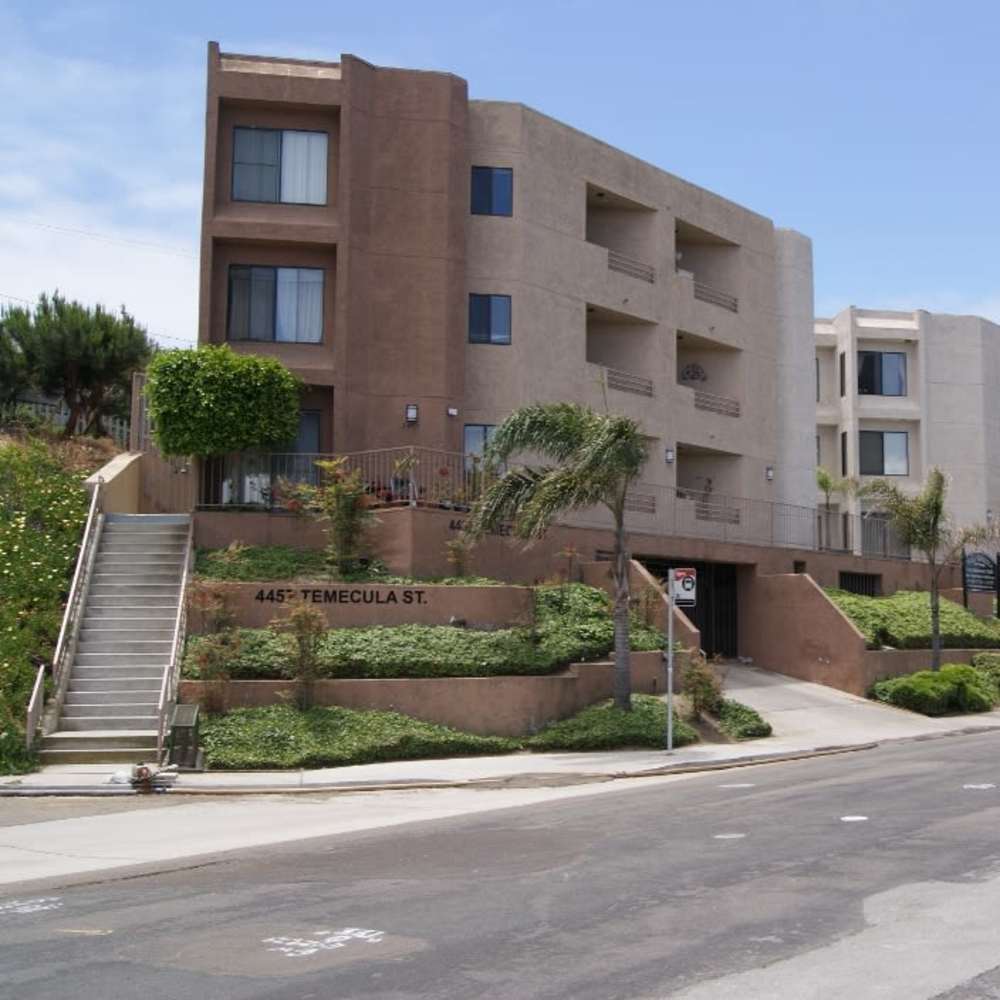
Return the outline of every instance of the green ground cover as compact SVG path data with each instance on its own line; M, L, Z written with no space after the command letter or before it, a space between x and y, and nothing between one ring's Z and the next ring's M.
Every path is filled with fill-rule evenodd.
M24 716L38 666L50 660L59 631L66 592L73 568L89 502L82 480L106 455L95 456L83 446L55 445L41 439L18 440L0 438L0 773L17 773L34 768L34 757L24 749Z
M432 578L419 578L390 574L381 563L373 562L363 569L348 574L336 573L328 564L323 550L297 548L289 546L250 546L235 544L223 549L199 549L196 554L195 574L207 580L251 582L294 581L321 581L334 580L346 582L409 586L432 583L451 586L502 586L502 581L480 576L451 576Z
M864 635L870 648L892 647L902 649L930 648L931 636L929 594L921 591L900 591L888 597L866 597L835 589L827 589L828 596L854 623ZM981 620L958 604L942 599L940 621L943 648L1000 648L1000 624Z
M635 695L630 714L615 708L611 701L591 706L572 718L557 722L531 737L520 739L475 735L386 711L359 711L338 707L313 708L302 712L288 706L243 709L204 718L200 738L209 767L216 769L268 769L333 767L395 760L467 755L504 754L526 749L541 752L560 750L602 750L663 747L666 718L666 705L654 696ZM693 742L699 737L691 727L675 717L674 737L677 747Z
M318 642L318 676L325 678L358 678L488 676L508 674L543 674L555 672L572 662L600 660L610 654L613 644L613 626L608 598L603 591L579 583L535 588L535 625L486 631L446 626L410 625L331 629ZM231 679L279 679L292 677L292 637L265 629L239 629L237 651L227 666ZM634 616L632 624L632 648L638 651L662 648L663 635ZM198 647L205 639L195 635L189 639L183 668L186 677L198 679Z

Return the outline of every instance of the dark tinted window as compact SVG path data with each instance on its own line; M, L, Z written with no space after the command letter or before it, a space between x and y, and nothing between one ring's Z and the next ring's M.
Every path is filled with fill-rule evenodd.
M276 276L274 268L235 265L230 268L229 311L227 334L229 340L274 340Z
M843 353L839 353L839 370L840 396L843 397L846 395L846 355Z
M860 431L860 475L884 475L883 436L881 432Z
M511 168L473 166L471 176L471 214L511 216L513 207L513 172Z
M234 131L233 172L233 185L232 196L234 200L262 202L277 202L279 197L281 142L280 130L244 128L236 127Z
M860 394L895 396L906 396L906 355L900 352L884 352L864 351L858 353L858 390Z
M865 475L881 475L904 476L908 475L908 433L902 432L861 431L859 435L860 441L860 474Z
M858 352L858 390L860 394L871 394L880 395L882 391L881 362L881 355L876 352Z
M506 295L478 294L469 295L469 342L474 343L507 344L511 343L511 297Z
M846 431L841 433L841 476L848 476L848 436Z

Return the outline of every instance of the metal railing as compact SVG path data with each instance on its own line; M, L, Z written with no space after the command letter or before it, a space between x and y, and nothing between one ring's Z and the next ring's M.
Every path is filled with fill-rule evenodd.
M621 252L608 248L608 269L613 270L650 283L655 283L655 269L642 261Z
M737 297L694 279L694 297L702 301L719 306L733 312L738 312L738 301Z
M696 408L717 413L731 417L739 417L741 412L740 401L728 397L716 394L700 389L694 389L694 404Z
M465 509L479 496L487 476L479 456L414 446L343 454L309 453L238 453L205 460L201 464L197 505L204 508L239 507L282 509L288 507L287 485L299 483L321 485L329 473L316 463L341 459L343 472L359 471L366 492L379 506L430 506Z
M651 379L624 371L610 368L603 368L606 388L649 397L654 396L654 384Z
M908 560L912 557L910 547L902 540L889 519L877 512L869 512L859 516L861 532L861 555L870 557L890 559Z
M167 717L176 699L186 635L187 595L187 588L193 560L193 541L194 521L193 516L190 520L186 542L185 560L179 593L179 602L173 635L169 662L163 674L157 706L157 758L162 764L166 740Z
M102 510L103 479L98 478L94 486L86 522L51 665L53 718L57 718L64 700L80 629L80 618L96 556L101 529L103 525ZM27 709L25 742L28 749L33 746L44 707L44 677L46 668L43 663L38 669Z
M853 552L853 518L847 512L829 511L819 509L816 514L817 524L816 531L817 549L821 551L846 552Z

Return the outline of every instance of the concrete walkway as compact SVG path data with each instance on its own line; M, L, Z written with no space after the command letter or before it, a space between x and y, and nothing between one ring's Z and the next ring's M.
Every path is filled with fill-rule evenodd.
M727 674L726 695L754 708L773 726L773 737L736 744L699 744L679 749L671 754L658 750L533 754L404 761L302 771L218 772L181 775L175 791L348 788L419 783L569 784L573 781L660 773L816 752L825 748L852 746L1000 727L1000 711L935 719L892 708L832 689L760 669L733 665ZM121 768L110 765L50 766L19 778L0 778L0 787L107 788L112 773Z

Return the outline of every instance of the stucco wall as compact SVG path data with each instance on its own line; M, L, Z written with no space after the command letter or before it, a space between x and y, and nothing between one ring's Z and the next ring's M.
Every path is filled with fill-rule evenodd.
M545 676L507 676L483 678L379 679L322 680L315 683L315 703L358 709L389 710L479 734L518 736L535 732L551 722L571 716L588 705L612 696L612 666L611 662L574 664L562 673ZM227 708L281 704L294 697L295 684L282 681L231 681L226 688ZM664 689L663 661L659 651L631 655L632 684L634 693L655 693ZM181 681L180 701L189 703L202 700L202 682Z
M533 594L529 587L470 587L433 585L391 586L329 582L261 582L229 583L221 581L205 581L201 587L224 596L228 610L232 612L238 625L250 628L265 627L295 600L301 600L323 613L331 627L353 627L406 624L447 625L454 618L463 620L471 627L530 625L534 617ZM197 634L206 630L205 616L193 606L188 613L189 630Z
M89 477L84 483L91 491L99 479L103 480L101 506L104 513L140 513L141 468L142 458L141 453L123 453L116 456Z

